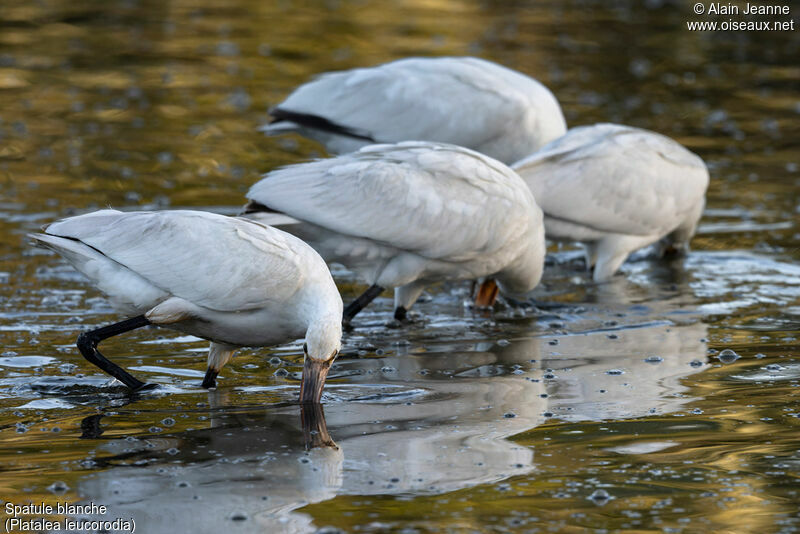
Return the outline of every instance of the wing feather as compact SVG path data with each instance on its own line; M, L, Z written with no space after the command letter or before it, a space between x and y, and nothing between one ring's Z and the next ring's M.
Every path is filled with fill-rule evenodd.
M391 143L409 140L425 140L443 142L471 148L508 162L514 161L565 132L565 124L558 102L549 90L537 81L520 73L481 59L466 57L447 57L443 58L409 58L379 66L325 74L298 88L282 103L275 108L278 113L295 113L318 118L344 131L350 131L382 143ZM282 132L285 127L279 121L274 128L267 126L266 131Z
M528 189L516 174L503 164L477 153L460 147L422 142L408 142L395 145L373 145L354 153L335 158L296 165L273 171L252 187L248 195L250 199L295 218L350 236L364 238L431 259L465 261L505 245L509 236L519 232L512 221L526 225L531 214L538 210Z
M304 277L303 261L306 256L314 256L313 251L294 237L256 222L196 211L126 212L104 210L87 215L70 218L50 225L46 230L48 234L76 239L100 252L109 259L134 272L166 292L207 308L220 311L238 311L258 308L288 299L302 285Z

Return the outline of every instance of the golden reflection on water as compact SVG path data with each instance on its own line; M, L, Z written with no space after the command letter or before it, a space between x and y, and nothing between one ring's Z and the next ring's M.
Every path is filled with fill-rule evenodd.
M298 138L264 138L254 129L267 118L267 109L317 72L375 64L408 55L475 54L534 75L555 91L571 126L609 120L653 129L674 137L705 158L712 173L707 212L689 258L670 263L633 262L609 285L593 286L567 267L552 267L540 292L557 301L582 305L589 311L542 319L500 311L492 318L462 310L459 297L437 296L420 307L425 319L419 328L395 331L382 327L387 304L381 301L346 345L341 376L331 379L328 427L345 455L359 450L357 428L374 447L403 435L450 446L451 433L470 428L501 459L516 447L530 457L530 464L498 471L490 464L461 471L461 485L447 490L368 492L361 477L373 473L329 460L344 482L316 501L302 488L284 516L301 530L330 524L347 530L500 531L613 529L640 531L770 532L798 527L798 343L798 173L800 34L688 33L684 28L692 2L373 1L292 2L239 0L223 4L207 1L33 2L14 0L0 4L0 338L0 412L0 499L51 503L86 499L92 487L88 473L113 480L127 468L159 481L158 468L178 466L195 477L191 455L212 440L251 443L254 435L300 440L283 408L297 384L276 370L299 371L300 346L245 351L229 366L216 394L200 393L195 384L204 368L203 342L173 339L175 334L150 328L106 343L115 360L176 389L169 395L128 402L75 354L72 343L79 330L115 317L95 292L52 257L26 247L24 234L57 217L109 205L126 208L201 207L231 213L261 172L324 153L317 144ZM468 388L455 393L449 384L484 386L501 396L520 370L540 381L523 392L550 395L512 408L513 394L504 399L519 434L509 439ZM347 402L375 385L426 391L388 405ZM620 381L641 377L643 357L662 354L650 377L624 387L605 368L621 367ZM610 383L611 405L627 413L604 412L598 390ZM743 358L722 364L715 350L734 348ZM649 415L630 409L639 399L660 409ZM219 467L217 455L204 451L197 465ZM55 358L19 368L13 357ZM232 461L249 459L239 449L221 447ZM614 497L604 504L588 498L600 488ZM679 343L664 333L669 327L689 334ZM580 385L589 392L582 401L567 395ZM48 488L57 481L70 487L61 495ZM392 467L401 471L411 463L401 455ZM546 383L547 365L560 377ZM343 291L354 294L356 286L346 279Z

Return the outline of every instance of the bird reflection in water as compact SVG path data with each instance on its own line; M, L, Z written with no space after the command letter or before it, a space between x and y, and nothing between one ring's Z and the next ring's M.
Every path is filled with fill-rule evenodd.
M320 447L329 447L337 449L339 448L328 433L324 412L322 404L316 403L301 403L301 422L306 450L309 450Z
M182 532L195 526L202 531L230 528L232 518L244 532L303 532L316 530L312 518L301 510L308 504L326 501L341 495L374 495L441 494L537 473L537 463L551 461L543 456L534 463L534 450L509 438L545 424L551 416L570 422L627 419L682 410L691 400L680 380L706 367L706 326L701 323L678 325L662 321L588 329L568 335L541 337L534 327L529 336L500 343L485 341L429 345L426 352L371 358L343 358L339 365L344 370L364 371L351 375L346 384L331 384L326 412L319 406L276 405L266 408L243 409L227 399L228 391L209 392L208 428L127 439L111 438L99 446L95 461L104 469L81 479L78 490L84 500L102 500L114 515L136 517L140 529L173 527ZM103 439L99 416L84 419L84 438Z

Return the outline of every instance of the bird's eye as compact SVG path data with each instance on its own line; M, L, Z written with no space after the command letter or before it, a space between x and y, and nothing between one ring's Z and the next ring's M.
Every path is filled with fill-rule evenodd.
M304 343L303 348L305 354L309 354L308 353L307 343Z

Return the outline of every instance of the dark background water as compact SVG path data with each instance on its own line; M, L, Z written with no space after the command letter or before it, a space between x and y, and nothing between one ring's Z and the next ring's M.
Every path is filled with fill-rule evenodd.
M774 532L799 529L800 409L798 218L800 213L800 32L689 32L686 21L715 19L693 15L691 1L331 1L327 2L7 1L0 5L0 499L7 502L105 502L112 508L105 518L135 517L141 531L312 531L327 525L350 531L466 532L623 530ZM569 305L553 313L503 309L483 315L464 307L468 287L434 288L420 304L415 325L388 329L390 298L379 299L349 336L325 394L327 430L340 447L305 450L296 397L301 345L244 351L226 368L216 393L200 389L206 342L151 328L105 343L114 360L165 386L169 394L131 400L79 356L73 344L79 331L116 317L104 299L57 257L29 248L24 235L57 218L110 205L121 209L203 208L232 214L262 171L325 154L319 146L299 138L264 138L254 130L274 104L317 72L375 64L409 55L482 56L535 76L556 93L571 127L606 120L652 129L679 140L706 160L712 175L707 208L690 256L671 262L631 261L610 284L596 285L569 263L570 249L557 251L536 297ZM357 281L338 271L348 297L357 292Z

